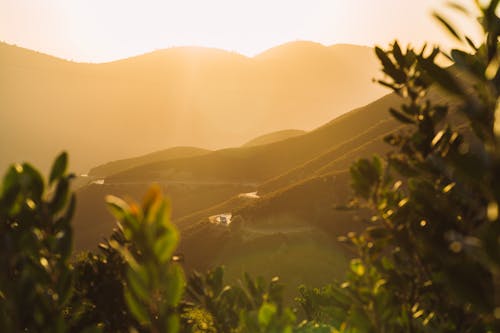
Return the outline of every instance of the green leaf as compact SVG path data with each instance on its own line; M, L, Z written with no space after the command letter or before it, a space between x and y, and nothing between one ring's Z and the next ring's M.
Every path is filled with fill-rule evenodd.
M74 292L74 276L72 271L66 270L62 272L62 273L57 286L58 288L59 300L59 304L64 305L69 301L72 296Z
M465 7L458 3L454 1L448 1L446 5L451 8L456 10L462 13L462 14L469 15L469 12Z
M454 75L449 72L449 70L442 68L436 64L434 62L432 58L419 57L419 63L430 77L435 80L438 85L447 91L451 93L462 97L466 95L462 87L458 82Z
M474 55L469 54L463 51L455 49L451 51L451 57L458 67L467 71L475 76L480 79L483 79L486 68L480 60Z
M20 182L20 172L22 172L22 165L12 165L8 170L3 180L3 184L1 200L2 204L8 212L12 211L17 198L19 194L21 189Z
M157 206L161 200L161 190L159 186L160 185L154 184L149 188L144 197L142 205L145 216L149 215L149 211L155 206Z
M214 291L218 294L220 293L223 287L224 268L221 266L217 266L213 272L213 279L212 279L214 288L215 290Z
M185 281L183 270L181 266L177 264L172 264L166 286L166 301L167 305L172 306L177 306L182 298Z
M179 332L180 328L180 321L178 316L174 314L172 314L166 317L165 326L165 332L172 333L174 333Z
M178 243L178 235L176 230L171 225L162 236L155 242L154 247L154 252L160 263L168 262L171 258L176 247Z
M140 265L136 270L131 269L127 269L126 275L127 279L128 286L131 292L135 295L137 299L144 301L148 301L151 297L148 290L148 278L146 273Z
M411 117L402 112L391 107L390 109L389 107L389 111L394 118L403 123L410 124L415 124L415 120Z
M61 210L67 202L69 193L69 182L68 178L61 178L57 184L55 192L52 199L49 204L49 208L53 215L54 214L55 214Z
M71 226L68 226L64 229L60 229L57 233L57 244L56 249L55 249L60 256L61 260L66 260L72 255L73 243L73 235Z
M111 239L108 243L112 248L116 250L133 270L137 270L141 269L138 267L140 267L135 258L130 252L129 249L124 246L123 246L115 240Z
M406 63L406 59L402 52L400 47L397 41L395 41L393 46L393 50L392 52L396 60L401 68L405 68L407 64Z
M352 259L350 263L350 268L352 272L359 276L363 276L365 273L365 267L361 260L359 259Z
M122 199L118 197L111 195L107 195L105 198L106 203L111 212L116 219L120 221L124 219L126 215L129 215L130 206Z
M465 39L467 43L473 50L477 51L478 49L478 48L475 44L470 37L466 36L465 35Z
M457 40L462 41L462 37L458 34L455 28L445 19L440 15L438 13L434 12L433 15L434 18L444 26L449 33L457 39Z
M146 325L150 323L150 320L149 315L145 307L129 290L125 290L124 295L127 306L131 313L142 325Z
M22 185L23 189L31 194L31 197L37 201L41 201L42 195L44 191L44 183L42 175L32 166L25 162L22 166L23 171L20 177L21 187Z
M389 57L386 53L385 51L378 47L376 47L375 50L377 56L381 62L383 66L383 71L392 78L393 78L396 83L401 83L405 82L406 78L406 75L396 67Z
M277 308L275 304L266 302L264 303L263 303L259 310L258 315L258 321L260 326L263 327L268 327L271 322L271 321L277 312Z
M62 152L55 160L51 169L49 180L49 184L51 184L57 179L62 177L66 171L67 167L68 160L68 156L66 152Z
M70 197L70 200L65 212L63 216L58 219L55 225L55 229L57 230L61 230L65 229L69 226L70 226L76 207L76 196L73 192Z
M132 214L133 207L120 198L112 195L107 195L105 199L108 208L112 214L118 221L123 222L124 233L127 237L131 235L139 230L139 222L136 216Z

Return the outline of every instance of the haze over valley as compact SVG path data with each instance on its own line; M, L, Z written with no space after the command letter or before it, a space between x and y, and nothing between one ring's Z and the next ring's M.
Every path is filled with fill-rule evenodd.
M0 332L117 333L225 333L500 332L500 0L412 1L268 0L85 0L0 0L0 168L3 172L0 197Z
M255 137L274 131L292 129L309 131L350 110L368 103L383 94L383 89L372 82L379 66L371 48L349 45L326 46L310 42L293 42L270 49L252 58L218 49L182 47L162 50L131 58L102 64L74 63L7 44L0 44L0 107L5 110L0 116L0 168L5 169L10 161L29 159L44 169L48 168L51 156L64 149L72 152L72 168L79 173L86 173L90 168L108 161L136 156L176 146L192 146L210 150L241 145Z
M373 82L380 66L372 48L352 45L325 46L317 43L301 41L277 46L251 58L218 49L187 47L171 48L108 63L96 64L70 62L7 44L0 44L0 66L8 75L1 80L0 107L14 111L2 114L2 155L9 161L28 156L40 166L48 168L52 156L62 149L70 150L73 169L84 174L74 181L78 203L74 220L76 250L91 250L112 233L115 222L102 199L110 194L140 199L151 183L158 183L171 199L173 219L181 231L182 239L179 250L185 258L185 268L201 270L226 264L229 276L236 277L245 270L270 275L268 257L283 263L273 270L293 286L306 282L316 284L328 282L323 278L339 274L345 266L347 252L338 245L336 237L361 228L360 219L364 213L348 213L336 210L333 206L345 204L350 196L348 168L356 159L387 151L381 139L401 126L386 112L389 107L397 107L400 99L393 95L383 96L384 90ZM319 268L311 257L317 257L331 264L330 268ZM304 260L310 263L312 274L302 267ZM287 260L291 257L304 257L303 261Z

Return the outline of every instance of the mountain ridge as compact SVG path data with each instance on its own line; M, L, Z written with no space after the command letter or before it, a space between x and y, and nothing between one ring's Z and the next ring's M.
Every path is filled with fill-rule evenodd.
M0 44L0 108L5 111L0 114L0 169L6 169L8 161L22 161L28 158L47 172L51 162L49 157L65 149L71 153L73 169L79 173L87 173L89 168L107 161L137 156L175 146L193 146L212 150L241 145L260 134L290 128L310 130L344 112L357 106L365 104L382 95L382 89L371 82L379 66L372 49L352 46L352 54L345 53L344 47L312 47L310 56L296 58L293 52L284 52L284 56L268 60L248 58L221 50L203 49L204 54L196 54L192 48L178 48L111 63L95 64L70 62L6 44ZM281 52L290 48L307 49L305 45L292 44L281 48Z
M190 45L178 46L174 46L159 48L153 50L109 60L97 62L83 61L79 61L62 57L52 53L34 49L24 46L0 40L0 48L14 48L26 53L35 53L40 56L54 58L66 62L77 64L87 64L92 65L107 64L137 58L144 56L166 53L171 51L176 52L181 51L210 51L241 56L242 58L251 59L256 58L267 53L268 52L290 47L293 48L308 46L314 46L320 49L330 49L350 47L357 47L373 49L371 46L346 43L335 43L329 45L317 42L306 40L299 40L286 42L270 47L251 56L246 55L238 52L216 47Z

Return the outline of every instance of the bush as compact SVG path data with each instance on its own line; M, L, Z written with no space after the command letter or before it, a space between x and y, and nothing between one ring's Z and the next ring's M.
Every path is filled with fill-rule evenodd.
M352 186L356 196L353 206L370 207L375 213L366 229L358 235L352 233L342 239L356 247L359 257L351 263L352 271L344 283L319 290L302 289L301 303L310 319L331 322L339 331L353 332L491 332L500 330L500 131L496 120L500 90L500 57L498 51L500 20L496 14L499 1L489 1L487 5L479 8L485 40L483 45L476 47L468 37L463 37L441 16L435 15L455 37L463 41L468 50L453 50L448 57L454 65L447 68L438 65L435 60L443 52L438 49L417 51L410 47L403 51L396 41L387 51L375 48L387 78L379 82L405 99L400 108L389 110L396 119L407 125L406 129L384 139L395 149L385 158L362 159L351 167ZM444 96L444 102L435 96Z
M358 257L352 260L346 281L315 289L301 287L299 301L307 319L297 326L295 311L283 305L283 288L275 278L270 283L245 275L240 285L225 285L221 267L202 274L194 273L187 281L174 253L179 239L178 232L170 220L170 206L157 187L150 188L141 204L114 197L107 197L108 205L118 221L117 229L98 254L86 253L71 265L72 245L71 219L76 201L68 188L72 175L67 173L67 154L56 157L47 183L36 169L27 163L10 167L3 181L0 196L0 325L5 332L124 332L128 331L153 332L289 333L364 332L499 332L500 327L500 123L497 118L500 90L500 53L498 49L500 22L497 12L499 1L491 0L485 6L478 1L485 42L477 47L440 16L435 16L469 50L453 50L448 56L454 66L446 68L437 64L436 59L442 52L438 49L417 51L410 47L403 50L396 41L389 50L375 49L387 78L379 82L405 99L400 108L388 110L394 117L407 126L405 130L385 137L394 150L385 157L360 160L351 167L352 185L355 195L352 207L370 207L374 213L369 226L359 234L350 233L342 239L357 249ZM237 235L241 226L237 222L233 228ZM439 92L449 103L435 97ZM454 3L453 8L465 11Z
M55 161L47 184L43 179L39 172L29 164L17 164L9 168L2 184L0 200L0 283L0 325L4 331L11 332L29 331L40 332L63 332L67 330L67 322L65 316L65 308L73 293L74 272L68 261L72 252L72 232L70 223L75 205L75 197L69 191L69 182L73 175L66 174L67 156L64 152Z

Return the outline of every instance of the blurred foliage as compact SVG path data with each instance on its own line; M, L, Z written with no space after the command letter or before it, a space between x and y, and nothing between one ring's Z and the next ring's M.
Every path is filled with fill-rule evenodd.
M178 306L184 292L184 274L180 265L172 260L173 254L178 242L178 232L170 220L170 203L164 199L158 186L153 186L146 194L141 206L134 202L128 203L121 199L110 195L105 199L111 211L117 219L119 228L124 241L120 241L115 238L108 242L110 246L121 254L126 266L124 295L127 306L130 312L137 321L152 332L178 332L180 324L178 313Z
M394 148L385 158L377 157L357 161L351 168L352 186L355 196L352 207L369 207L374 213L367 228L358 234L351 233L340 239L356 249L357 257L352 260L345 281L318 288L302 286L297 300L306 319L297 324L297 310L284 306L283 287L275 277L268 283L262 278L253 279L246 273L238 284L224 283L224 269L219 267L202 274L193 272L186 281L176 250L179 240L178 231L170 220L170 205L156 185L150 188L141 204L107 196L108 206L118 221L116 230L100 247L99 253L84 253L72 259L72 234L71 221L76 199L69 189L72 175L67 173L67 155L63 152L55 161L47 181L29 164L15 164L7 171L0 189L0 326L1 332L72 332L293 333L372 332L500 332L500 121L496 120L500 91L500 69L498 0L485 3L476 1L484 34L484 42L477 46L438 13L433 16L465 47L446 54L437 48L417 50L411 47L402 49L396 41L388 50L375 49L386 77L379 82L403 98L403 105L388 112L407 127L384 140ZM454 64L443 68L437 60L444 55ZM235 221L230 231L238 236L242 221ZM453 9L466 12L459 4L451 3Z
M100 253L86 252L79 254L74 264L75 270L75 291L69 309L74 315L75 319L71 330L77 330L81 327L85 327L90 323L98 323L103 330L107 332L129 332L129 328L139 326L138 322L130 315L123 295L125 283L125 262L118 252L105 243L100 244ZM111 239L119 239L120 235L116 230L111 237Z
M262 278L254 279L246 274L241 285L229 286L223 284L223 268L217 268L204 275L195 272L186 282L183 270L178 262L180 256L174 254L180 236L170 220L170 205L157 186L153 186L146 194L141 205L110 196L106 199L110 209L117 219L117 227L109 239L99 245L99 253L84 252L72 259L72 238L71 219L75 204L74 194L70 193L69 184L72 175L66 174L67 156L64 152L56 159L47 186L37 170L28 164L11 166L3 180L0 201L0 226L1 248L0 259L4 268L0 273L0 328L6 332L258 332L291 332L296 319L292 310L283 306L283 288L276 277L267 285ZM187 285L188 296L181 302Z
M283 286L279 283L279 279L275 276L268 285L263 278L253 279L246 273L239 285L225 285L224 280L224 267L218 267L203 274L195 272L189 277L187 288L188 301L185 308L190 312L194 309L204 309L211 319L216 332L291 332L296 317L290 309L283 306ZM193 324L188 321L188 325Z
M73 176L67 173L67 153L61 153L52 166L48 182L45 182L40 173L28 163L14 165L9 168L3 180L0 197L0 281L0 326L4 332L67 332L69 319L66 310L73 293L74 271L69 262L72 251L72 235L71 220L75 206L75 196L69 192L69 182Z
M455 38L463 42L465 50L453 50L448 55L437 48L427 51L426 47L419 51L409 47L403 51L396 41L387 51L376 47L376 53L382 64L385 78L379 82L405 99L400 108L388 111L407 128L384 139L395 149L384 159L378 157L358 161L351 167L352 185L356 197L352 207L370 207L375 213L366 229L358 234L351 233L340 239L355 247L359 256L351 262L351 270L344 283L330 285L320 289L301 288L300 302L309 320L329 323L342 332L500 332L500 128L496 120L500 90L500 55L498 51L498 37L500 33L500 20L497 15L498 0L484 4L476 3L481 14L479 21L484 31L484 44L476 46L439 14L434 15ZM437 65L437 58L443 55L454 63L451 67ZM458 4L452 4L453 8L465 12ZM438 99L437 94L446 97Z

